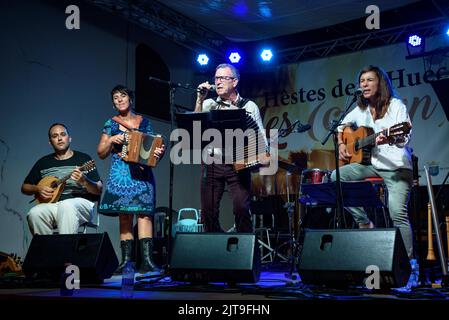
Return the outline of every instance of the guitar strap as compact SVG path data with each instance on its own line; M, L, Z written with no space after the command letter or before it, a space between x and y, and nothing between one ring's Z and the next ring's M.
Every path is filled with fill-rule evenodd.
M113 120L121 125L130 131L137 130L139 129L137 128L132 128L126 123L117 116L115 116L111 119ZM113 152L115 153L119 153L122 151L117 150L114 148L113 147ZM142 120L142 117L139 115L138 117L140 118L139 125L139 127Z

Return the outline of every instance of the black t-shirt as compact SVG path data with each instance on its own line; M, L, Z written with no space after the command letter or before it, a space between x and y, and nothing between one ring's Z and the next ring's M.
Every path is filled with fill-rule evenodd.
M92 160L90 156L82 152L74 151L73 156L68 159L62 160L58 160L54 157L54 153L45 156L38 160L33 167L25 179L23 183L37 185L41 179L47 176L53 176L60 178L70 175L77 165L79 167L86 163L87 161ZM100 196L89 193L85 187L77 183L71 179L68 179L59 200L60 201L71 198L80 197L93 201L99 201ZM91 180L95 182L99 181L100 179L97 169L95 167L94 169L84 174Z

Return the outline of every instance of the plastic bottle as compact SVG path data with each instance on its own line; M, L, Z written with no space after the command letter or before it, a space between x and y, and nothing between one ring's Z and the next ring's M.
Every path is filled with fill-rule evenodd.
M417 287L419 284L419 265L417 260L415 259L411 259L410 262L411 268L411 272L409 280L407 284L407 287L411 289L412 288Z
M133 297L134 285L135 267L133 262L127 262L122 272L121 294L122 299L123 298L131 298Z

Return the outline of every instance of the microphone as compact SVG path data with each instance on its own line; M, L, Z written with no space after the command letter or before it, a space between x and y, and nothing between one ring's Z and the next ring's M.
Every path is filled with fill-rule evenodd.
M297 133L301 133L311 129L311 125L309 124L303 124L305 125L301 124L298 120L298 124L296 128L293 132Z
M204 88L199 88L198 87L197 92L201 92L199 93L204 94L208 92L215 92L216 90L216 85L213 84L209 89L202 87Z
M357 91L356 89L353 95L358 97L359 96L363 95L363 90L362 88L358 88Z
M290 133L301 133L311 129L311 125L309 124L301 124L300 120L295 120L288 128L284 129L279 129L278 133L278 137L286 137L290 130ZM296 129L295 127L296 125Z

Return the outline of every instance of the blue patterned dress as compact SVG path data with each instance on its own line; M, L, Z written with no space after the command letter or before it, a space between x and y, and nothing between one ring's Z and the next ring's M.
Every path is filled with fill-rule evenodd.
M114 144L111 153L112 157L108 180L106 186L98 211L103 214L110 216L116 216L120 213L153 215L155 206L155 181L152 171L150 167L127 163L123 161L119 154L123 146ZM106 121L103 129L103 133L111 136L125 133L119 129L119 124L112 119ZM149 134L153 133L152 126L148 119L143 118L139 126L139 130Z

